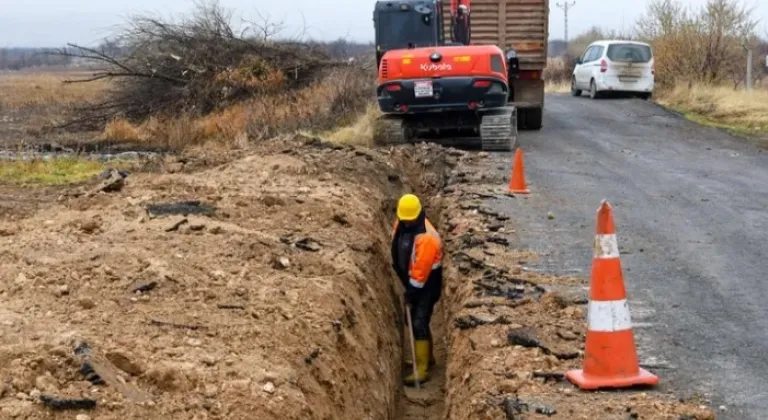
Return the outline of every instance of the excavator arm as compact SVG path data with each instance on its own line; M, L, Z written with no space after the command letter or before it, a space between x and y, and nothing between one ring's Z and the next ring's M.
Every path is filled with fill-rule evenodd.
M470 9L470 0L451 0L451 6L450 10L451 16L451 36L452 42L464 45L469 45L471 40Z

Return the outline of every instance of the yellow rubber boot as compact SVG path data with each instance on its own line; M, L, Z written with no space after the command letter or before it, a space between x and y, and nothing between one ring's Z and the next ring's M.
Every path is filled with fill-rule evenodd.
M407 376L404 381L406 385L411 386L415 385L415 380L418 380L419 384L423 384L429 380L428 369L430 354L430 344L428 340L415 340L416 366L416 372L417 376L415 379L413 373Z
M430 350L429 367L434 367L432 366L436 365L436 360L434 356L434 345L432 340L430 336L429 345L430 343ZM411 367L413 362L409 356L409 354L405 354L406 359L403 363L409 368Z

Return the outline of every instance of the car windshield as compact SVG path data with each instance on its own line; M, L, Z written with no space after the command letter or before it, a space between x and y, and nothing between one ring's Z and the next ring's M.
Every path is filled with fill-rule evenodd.
M607 53L608 58L613 61L626 62L637 62L642 63L649 62L652 57L652 53L650 47L646 45L630 44L614 44L609 46Z
M434 29L432 13L426 14L420 13L412 10L407 12L395 11L389 11L380 13L377 29L378 35L378 44L383 48L387 49L408 47L410 43L414 47L419 47L435 45L436 41L436 32Z

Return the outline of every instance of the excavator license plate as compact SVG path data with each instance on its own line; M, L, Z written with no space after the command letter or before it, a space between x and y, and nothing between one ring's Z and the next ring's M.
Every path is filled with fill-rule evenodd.
M417 81L414 85L415 96L418 98L427 97L432 97L434 94L432 81Z

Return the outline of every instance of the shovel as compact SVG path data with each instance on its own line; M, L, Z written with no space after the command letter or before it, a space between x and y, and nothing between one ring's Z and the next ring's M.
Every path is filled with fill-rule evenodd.
M416 357L413 328L412 323L410 305L406 304L406 311L407 321L410 339L410 347L412 355L412 364L415 386L418 389L420 389L420 384L418 379Z

